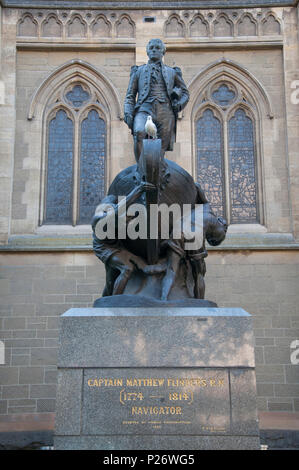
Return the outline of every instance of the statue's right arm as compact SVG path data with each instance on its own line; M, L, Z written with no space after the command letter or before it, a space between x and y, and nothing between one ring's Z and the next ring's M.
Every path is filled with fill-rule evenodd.
M103 223L108 223L111 218L114 222L116 218L126 218L126 210L128 206L137 200L144 190L144 184L136 186L127 196L121 196L117 197L112 195L106 196L97 208L95 214L93 218L92 223L93 230L99 220L103 220Z
M106 223L109 223L109 219L113 219L114 222L115 219L126 218L126 208L136 201L144 191L152 191L156 189L154 185L147 182L143 182L138 185L134 187L130 193L126 196L117 197L113 195L109 195L105 197L97 207L94 215L92 221L92 228L94 232L96 227L99 220L105 220Z
M138 66L133 66L131 69L130 79L128 87L124 104L124 120L128 126L128 127L132 129L133 121L134 111L136 100L136 96L138 92Z
M115 216L115 212L114 212L116 204L115 205L116 199L116 197L112 195L107 195L102 199L100 203L96 208L95 213L93 217L91 222L92 230L95 231L95 228L99 220L104 219Z

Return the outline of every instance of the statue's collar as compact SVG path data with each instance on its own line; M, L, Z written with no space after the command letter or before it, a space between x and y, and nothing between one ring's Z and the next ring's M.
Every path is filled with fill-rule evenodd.
M155 61L149 60L148 63L148 65L151 65L162 66L162 61Z

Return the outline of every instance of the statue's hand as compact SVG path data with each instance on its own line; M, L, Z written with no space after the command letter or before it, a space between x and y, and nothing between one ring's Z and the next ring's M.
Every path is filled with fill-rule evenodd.
M95 226L96 228L97 223L101 218L103 216L100 216L96 214L93 217L91 222L92 230L95 231Z
M142 181L140 184L140 190L143 192L150 192L155 190L156 188L157 187L153 184L146 182Z
M175 113L179 113L182 109L182 107L180 103L179 102L175 102L173 106L173 109Z
M131 130L133 126L133 116L127 113L125 113L124 117L124 121L128 126Z

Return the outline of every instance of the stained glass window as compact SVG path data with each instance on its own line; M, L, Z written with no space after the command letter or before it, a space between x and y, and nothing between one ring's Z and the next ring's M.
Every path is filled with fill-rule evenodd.
M226 84L221 84L218 89L213 92L212 95L213 98L216 103L223 107L228 105L232 102L235 97L235 93L232 89L231 91Z
M82 106L89 98L89 93L85 91L84 90L80 84L78 84L74 86L72 90L67 93L66 96L67 100L74 106L72 107L78 108Z
M105 121L100 118L96 110L91 110L86 119L83 120L81 127L81 146L80 169L80 208L79 223L89 224L96 208L104 194L105 168L106 130Z
M257 207L255 164L254 133L252 120L248 117L243 109L238 109L233 117L229 120L229 137L228 139L229 147L231 206L231 223L257 223Z
M197 121L196 127L197 149L198 180L208 199L212 207L218 215L223 216L224 214L224 204L225 198L224 194L223 169L223 158L222 137L221 122L216 118L211 110L207 109Z
M46 197L46 203L45 224L68 224L72 222L72 185L73 163L73 124L72 120L68 118L65 110L59 110L56 115L49 123L48 140L47 186Z

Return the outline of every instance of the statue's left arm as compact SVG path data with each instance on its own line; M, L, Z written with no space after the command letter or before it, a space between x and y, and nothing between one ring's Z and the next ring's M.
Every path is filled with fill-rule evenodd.
M183 79L181 69L178 67L174 67L175 73L174 86L180 89L181 91L181 95L177 103L177 107L176 111L179 112L184 109L187 104L189 100L189 93L186 85Z

